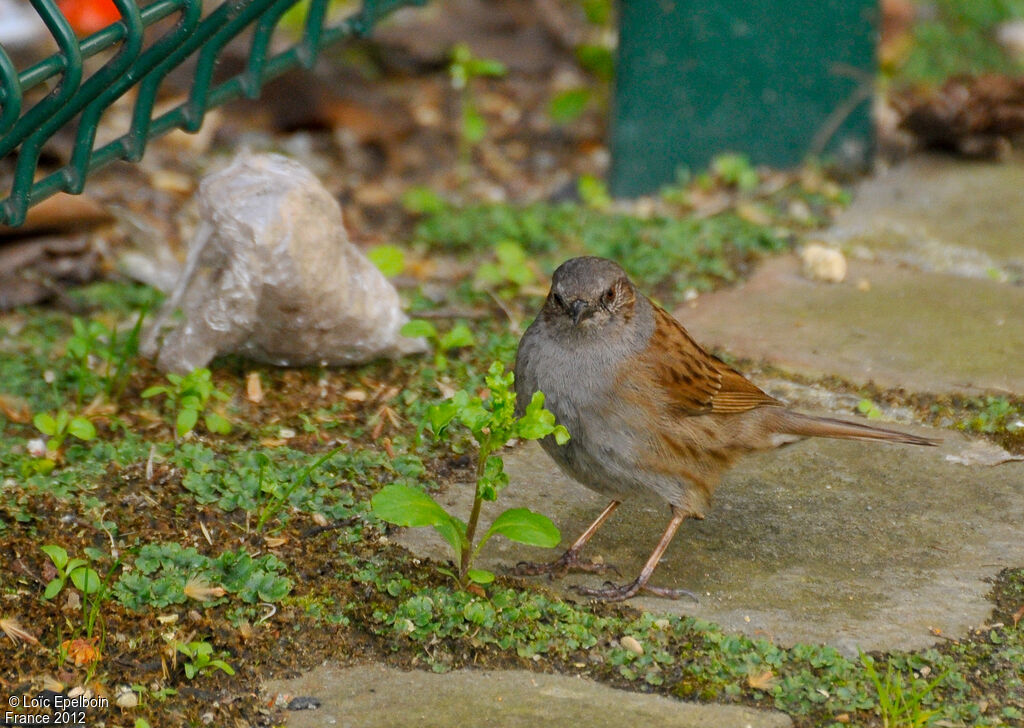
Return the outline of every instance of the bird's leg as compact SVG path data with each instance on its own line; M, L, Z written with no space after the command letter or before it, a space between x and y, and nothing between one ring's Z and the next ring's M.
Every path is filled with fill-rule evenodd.
M617 571L614 566L580 560L579 554L583 547L603 524L620 505L620 501L613 500L562 556L554 561L545 563L519 562L513 569L511 573L522 576L529 576L545 574L562 576L570 571L578 571L598 573L608 570Z
M605 601L620 601L631 598L641 591L646 591L658 596L675 599L686 596L698 601L693 593L683 589L672 589L649 586L647 583L672 540L679 526L687 516L685 512L672 506L672 517L661 538L636 579L631 583L619 585L608 582L601 588L597 589L579 586L572 587L577 593Z

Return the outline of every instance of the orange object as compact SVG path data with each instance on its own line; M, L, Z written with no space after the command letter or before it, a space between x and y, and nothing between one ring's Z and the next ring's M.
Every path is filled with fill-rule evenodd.
M121 19L121 15L112 0L58 0L58 7L78 35L90 35Z
M91 664L99 660L101 656L96 644L99 638L94 637L89 639L78 638L71 640L67 640L62 643L62 647L65 651L68 659L72 660L75 666L82 666Z

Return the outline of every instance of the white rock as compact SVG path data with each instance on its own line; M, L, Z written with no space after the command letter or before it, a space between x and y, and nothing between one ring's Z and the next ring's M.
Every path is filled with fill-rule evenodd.
M809 279L833 283L843 282L847 273L847 263L845 257L841 251L818 243L812 243L805 246L800 253L803 275Z
M238 353L256 360L286 366L355 364L381 357L397 357L427 349L424 340L402 337L399 330L407 321L395 288L347 237L338 202L306 167L281 155L242 153L225 168L202 179L197 196L201 219L183 273L145 339L143 350L147 356L157 355L157 365L164 371L187 372L205 365L218 354ZM170 317L179 306L186 320L175 326Z
M1006 51L1010 55L1019 61L1024 60L1024 19L1013 19L1005 22L999 25L996 30L996 37L997 41Z

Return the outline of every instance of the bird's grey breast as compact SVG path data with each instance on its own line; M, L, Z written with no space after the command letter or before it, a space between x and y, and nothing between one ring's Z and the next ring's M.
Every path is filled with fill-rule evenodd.
M614 435L612 421L624 414L619 410L623 405L615 395L615 384L623 364L648 345L653 325L653 315L645 299L641 299L638 314L627 326L611 331L585 331L568 337L540 318L528 330L521 341L516 367L518 407L524 409L534 391L544 391L545 405L569 432L572 439L564 446L558 446L550 437L541 442L545 450L574 478L592 487L613 476L602 463L620 462L631 457L624 450L631 450L635 444Z

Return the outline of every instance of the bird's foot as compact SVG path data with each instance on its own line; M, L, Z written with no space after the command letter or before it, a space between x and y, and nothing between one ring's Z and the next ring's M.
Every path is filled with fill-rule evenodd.
M571 587L576 593L602 601L614 602L629 599L641 592L647 592L660 597L672 599L678 599L685 596L699 603L699 600L695 594L685 589L673 589L649 585L639 577L635 580L627 584L615 584L607 581L601 588L594 588L576 585Z
M540 563L520 561L511 571L512 574L520 576L534 576L546 574L552 577L565 575L570 572L603 573L611 570L618 575L618 569L613 565L581 559L578 552L568 550L559 558L551 562Z

